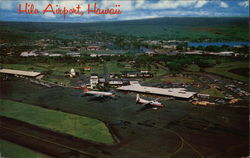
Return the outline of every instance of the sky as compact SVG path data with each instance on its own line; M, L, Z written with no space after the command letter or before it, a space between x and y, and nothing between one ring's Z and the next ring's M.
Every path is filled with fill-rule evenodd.
M165 17L233 17L249 17L249 0L18 0L0 0L0 21L30 21L39 22L37 21L46 22L85 22L106 21L129 20L143 19ZM63 9L65 6L68 10L77 7L75 6L80 5L80 10L85 13L83 15L75 14L66 14L65 16L62 14L54 14L51 12L47 12L43 15L42 12L50 3L54 11L59 8ZM91 9L95 8L94 7L94 3L96 3L97 8L104 9L109 9L120 10L122 14L105 14L107 15L102 14L98 15L93 13L88 14L87 12L89 3ZM20 4L23 11L26 3L31 5L32 4L35 6L33 7L41 12L39 14L34 14L18 13L18 7ZM51 10L50 6L47 10Z

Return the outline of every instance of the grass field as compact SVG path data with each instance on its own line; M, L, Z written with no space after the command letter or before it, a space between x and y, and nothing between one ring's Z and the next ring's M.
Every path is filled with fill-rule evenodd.
M215 88L210 88L208 89L203 91L200 93L208 94L213 97L224 98L225 97L224 94L223 94L218 90Z
M109 61L108 63L107 61L107 66L109 70L110 73L120 73L122 71L137 71L136 69L132 67L132 66L131 64L131 68L125 68L125 65L129 64L126 62Z
M50 158L52 157L37 152L32 150L7 141L0 139L0 145L1 143L0 152L1 153L0 156L2 158Z
M90 67L90 71L85 71L83 72L87 75L91 75L93 73L101 74L101 76L104 72L103 71L103 64L101 63L85 63L85 67L86 66ZM83 65L81 68L84 67Z
M195 64L190 64L192 65L188 65L185 69L187 71L195 72L199 72L200 71L200 67L199 66Z
M154 73L154 76L160 76L165 74L168 73L168 72L165 67L158 63L154 63L156 64L151 65L151 72ZM159 68L156 68L157 67Z
M249 78L244 76L243 76L230 72L229 71L233 69L244 68L249 68L249 63L247 62L233 62L229 63L224 63L217 65L214 67L210 68L206 68L205 70L206 72L210 72L215 74L223 76L237 80L247 83L249 82Z
M164 77L161 79L159 79L163 82L180 83L192 83L195 81L191 78L185 77L174 77L166 76Z
M39 107L13 101L1 99L0 110L0 115L12 118L26 122L40 127L45 128L56 131L61 133L65 133L79 138L88 140L100 143L111 144L115 143L112 136L108 129L104 123L98 120L82 116L75 115L53 110L50 110Z
M70 79L65 77L58 78L57 76L57 78L52 76L48 77L43 78L43 80L55 83L56 84L62 85L65 86L70 86Z
M64 76L65 71L66 72L68 72L72 69L70 68L74 68L75 70L75 71L79 72L79 68L80 70L82 66L78 65L79 64L72 65L57 63L49 63L51 64L43 63L37 63L36 65L38 66L46 69L52 71L52 73L53 75Z

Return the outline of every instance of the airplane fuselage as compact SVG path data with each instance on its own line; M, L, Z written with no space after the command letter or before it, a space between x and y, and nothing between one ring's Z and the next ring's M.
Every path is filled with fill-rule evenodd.
M140 98L138 98L137 101L138 103L143 104L150 104L150 105L159 107L163 107L163 106L160 102L156 101L150 101Z
M88 91L83 93L86 93L84 94L95 95L106 96L110 96L110 97L115 95L109 92L93 91Z

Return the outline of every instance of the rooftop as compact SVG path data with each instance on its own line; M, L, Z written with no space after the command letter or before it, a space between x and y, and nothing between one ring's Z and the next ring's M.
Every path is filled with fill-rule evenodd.
M41 74L40 72L25 71L20 70L6 69L0 69L0 73L3 73L17 75L21 75L31 77L35 77Z
M133 85L124 86L117 88L118 90L131 91L145 93L160 95L162 95L174 97L183 98L187 99L193 96L197 92L190 92L185 90L187 89L183 88L168 88L166 89L154 87L150 87L142 86L139 84L131 84Z

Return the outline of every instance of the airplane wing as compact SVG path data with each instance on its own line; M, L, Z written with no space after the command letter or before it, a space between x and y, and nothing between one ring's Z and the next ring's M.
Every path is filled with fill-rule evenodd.
M160 98L157 98L153 101L157 101L161 99Z
M141 106L151 106L153 104L150 102L148 103L146 103Z
M102 98L105 96L101 94L96 94L95 97Z

